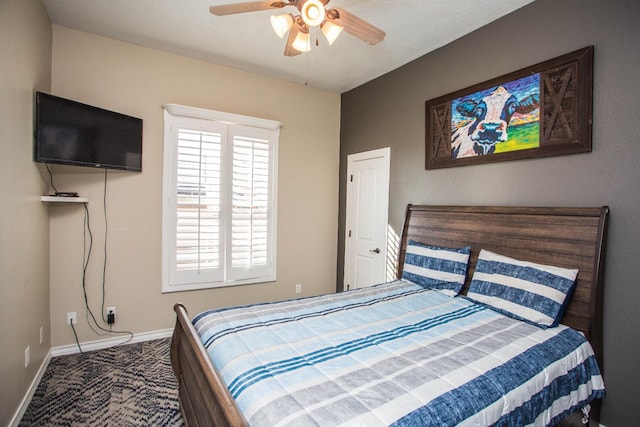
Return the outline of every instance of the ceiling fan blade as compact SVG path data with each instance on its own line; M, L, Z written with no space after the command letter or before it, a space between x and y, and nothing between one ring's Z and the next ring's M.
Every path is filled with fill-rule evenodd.
M284 54L286 56L296 56L302 53L295 49L294 49L292 45L299 31L299 27L295 22L290 30L285 47Z
M343 27L345 31L358 38L372 45L374 45L382 41L385 37L386 33L373 25L353 15L341 8L333 8L328 11L327 16L332 22Z
M259 1L230 4L214 6L210 6L209 11L213 14L219 16L241 13L274 9L278 9L292 4L294 3L281 1L270 0L268 1Z

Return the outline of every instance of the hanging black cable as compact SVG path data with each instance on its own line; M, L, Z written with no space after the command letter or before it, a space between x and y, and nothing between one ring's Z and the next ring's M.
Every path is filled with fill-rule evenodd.
M83 263L82 286L85 305L85 311L87 322L92 331L99 336L103 335L98 332L94 327L91 322L92 319L94 324L98 329L101 329L90 308L86 288L86 274L90 259L93 245L93 236L90 225L90 218L87 203L83 203L85 214L83 227ZM89 241L88 252L87 250L87 232L89 237Z
M77 333L74 326L73 327L73 323L71 321L70 325L72 328L75 338L78 348L80 353L84 353L82 350L81 346L78 339Z
M55 186L53 182L53 177L50 169L48 163L45 163L45 166L48 172L50 180L50 185L54 192L54 194L58 194L57 188Z
M122 331L112 330L110 325L108 329L102 326L96 319L90 307L86 289L86 274L90 259L93 245L93 235L90 225L90 217L87 203L83 203L85 212L85 219L83 229L83 255L83 267L82 286L85 303L87 323L91 329L96 335L101 336L109 333L120 334L128 334L129 336L126 340L118 345L122 345L127 343L133 339L133 333L129 331ZM108 230L107 221L106 193L107 183L107 172L105 168L104 178L103 209L105 223L103 267L102 278L102 294L101 309L103 313L101 317L104 323L107 323L104 312L106 289L106 275L107 253L107 234ZM87 232L89 239L89 245L87 251Z
M108 323L105 314L106 283L107 250L108 223L107 216L107 205L106 201L107 195L107 169L104 169L103 201L103 214L105 227L104 232L104 253L102 275L102 300L101 309L103 322Z

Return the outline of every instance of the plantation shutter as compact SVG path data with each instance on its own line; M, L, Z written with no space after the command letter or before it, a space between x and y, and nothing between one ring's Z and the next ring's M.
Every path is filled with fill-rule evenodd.
M232 163L230 233L231 237L229 278L235 280L268 275L270 271L271 231L269 227L270 211L272 200L270 176L272 160L268 134L248 127L234 126L232 130Z
M233 115L188 107L169 105L165 107L165 133L163 187L163 292L274 281L276 276L277 172L277 155L279 123L266 120ZM244 121L250 125L238 124Z
M223 141L226 136L224 128L206 121L194 121L186 124L180 122L177 128L177 140L175 194L175 249L174 282L195 284L224 280L224 248L222 240L222 222L224 218L221 214L222 202L222 153Z

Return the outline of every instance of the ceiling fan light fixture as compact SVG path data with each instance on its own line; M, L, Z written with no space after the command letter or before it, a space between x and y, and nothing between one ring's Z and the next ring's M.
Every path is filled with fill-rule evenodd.
M291 13L284 14L271 16L271 21L272 27L275 33L282 39L287 32L293 24L293 18Z
M311 27L320 25L325 19L326 14L324 4L319 0L306 0L300 9L303 21L309 26Z
M379 43L384 40L386 33L368 22L355 16L339 7L326 7L331 0L275 0L257 1L235 0L230 4L210 6L209 11L216 16L220 16L259 11L273 11L287 7L295 8L296 12L271 16L271 23L275 33L282 39L288 33L284 51L284 55L290 57L311 51L310 28L318 26L331 46L343 31L371 45ZM319 45L319 36L314 32L315 45Z
M295 49L301 52L309 52L311 49L310 36L308 32L299 31L296 36L291 46Z
M344 28L343 27L332 22L327 20L323 23L321 28L322 32L330 45L332 45L340 34Z

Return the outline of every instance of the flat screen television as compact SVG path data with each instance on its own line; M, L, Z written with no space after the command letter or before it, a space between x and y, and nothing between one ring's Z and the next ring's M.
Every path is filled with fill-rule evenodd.
M135 171L142 171L142 119L36 91L36 110L34 160L40 162Z

